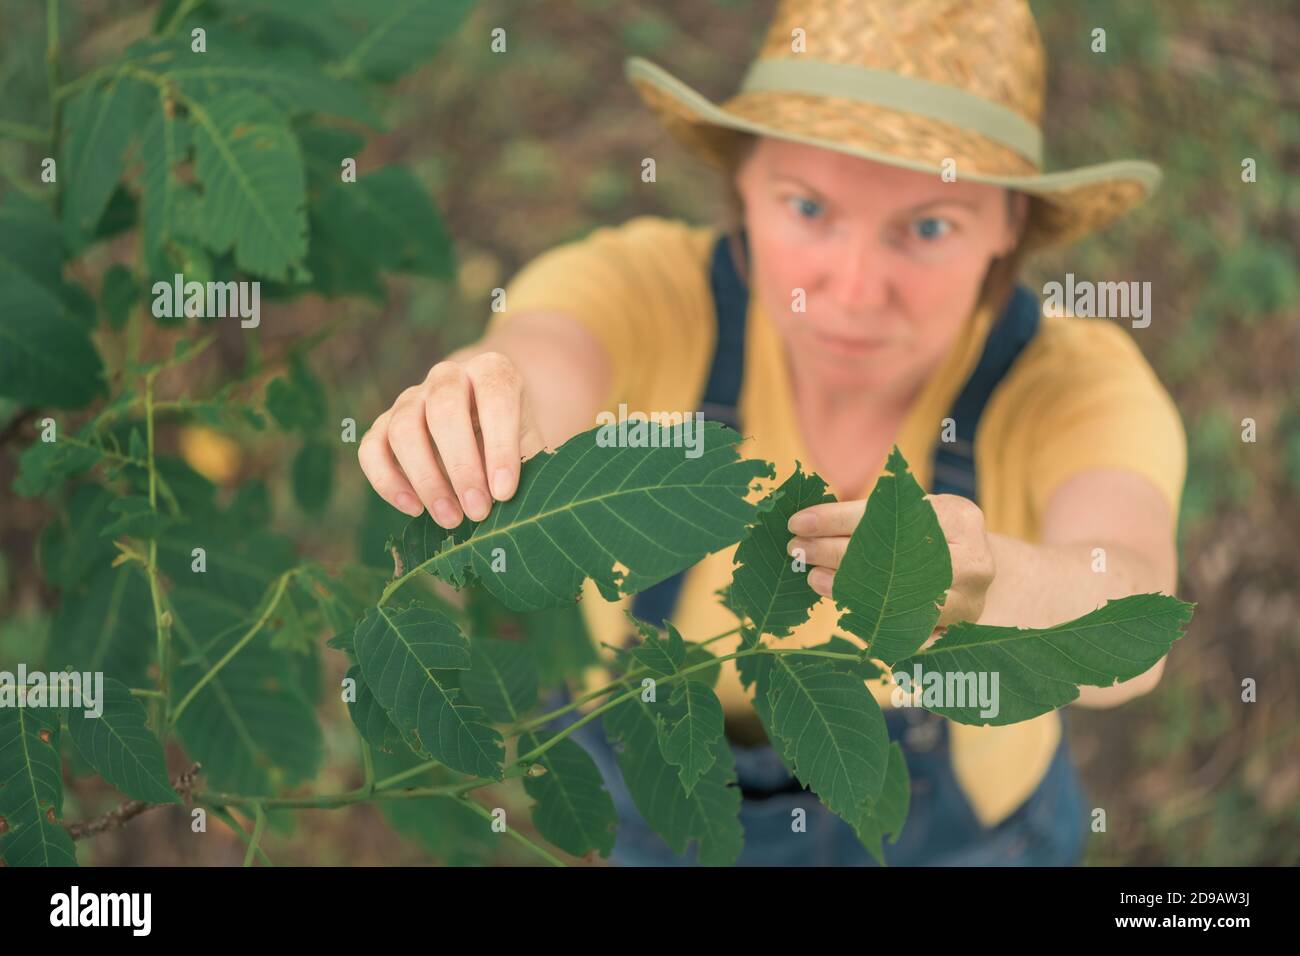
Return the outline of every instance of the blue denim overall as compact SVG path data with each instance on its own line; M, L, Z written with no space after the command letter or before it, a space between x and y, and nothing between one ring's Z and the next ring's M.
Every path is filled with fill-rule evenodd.
M1042 781L1028 799L1007 818L992 828L981 825L952 771L948 719L918 708L886 710L888 735L902 746L911 781L910 814L896 844L885 843L884 854L888 865L1077 865L1082 859L1087 831L1086 798L1068 752L1065 733ZM743 796L740 814L746 840L737 865L818 866L876 866L849 826L794 780L770 745L752 747L731 743ZM935 455L932 493L960 494L975 500L974 434L985 401L1037 329L1040 311L1036 296L1019 286L990 332L982 356L951 410L957 441L939 444ZM737 406L742 378L748 290L736 266L731 237L722 236L714 248L710 273L718 329L717 344L701 410L709 417L738 429ZM572 736L593 756L618 811L620 824L612 862L621 866L695 865L697 850L693 844L684 855L676 856L637 811L606 738L600 718L576 730ZM678 574L636 595L632 606L636 617L655 623L672 616L684 575ZM792 834L792 812L799 807L806 812L806 833ZM572 711L548 725L556 731L579 719ZM547 711L568 701L563 690L544 705ZM733 238L742 258L748 256L744 233Z

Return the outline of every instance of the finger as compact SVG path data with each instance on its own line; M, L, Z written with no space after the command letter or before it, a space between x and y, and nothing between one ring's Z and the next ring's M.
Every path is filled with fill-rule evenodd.
M831 502L815 505L798 511L789 519L787 527L792 534L804 536L817 536L838 535L851 536L864 514L866 504L864 500L843 502Z
M809 586L817 593L825 597L831 597L835 572L823 567L813 567L808 571L807 578Z
M847 548L850 538L842 536L821 538L792 538L787 546L787 552L792 555L801 556L805 564L811 566L816 565L834 570L839 567Z
M390 448L387 436L387 428L391 410L380 415L362 438L358 450L358 460L366 478L382 499L399 510L414 517L422 513L423 509L415 490L403 474Z
M520 456L526 460L546 448L545 440L535 421L530 404L525 393L522 401L521 414Z
M521 455L520 450L522 380L509 359L499 353L489 352L477 356L466 364L482 439L483 461L493 497L501 501L510 499L517 487Z
M424 409L428 430L465 515L476 521L485 519L491 507L471 410L472 392L469 378L464 368L454 362L441 362L434 366L426 380L426 397Z
M963 621L976 622L982 613L983 601L977 607L965 592L957 588L952 588L945 592L937 626L943 627Z
M451 488L438 464L426 423L422 393L412 388L407 395L395 404L388 428L389 444L395 457L419 498L435 521L444 528L451 529L458 526L462 519L461 512Z

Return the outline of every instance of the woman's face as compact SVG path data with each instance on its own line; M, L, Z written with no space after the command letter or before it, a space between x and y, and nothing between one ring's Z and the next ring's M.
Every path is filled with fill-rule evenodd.
M973 309L991 260L1012 250L1018 237L1002 187L961 181L945 182L937 175L898 168L820 148L763 136L737 171L736 181L745 209L755 289L782 336L796 376L833 392L872 393L885 401L909 397L940 364ZM1016 195L1018 215L1025 197ZM800 292L805 310L798 311Z

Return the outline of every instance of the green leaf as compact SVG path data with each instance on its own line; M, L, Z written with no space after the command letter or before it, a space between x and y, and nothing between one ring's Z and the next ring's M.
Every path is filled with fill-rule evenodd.
M667 677L674 675L684 664L686 648L682 636L670 622L664 621L668 636L666 640L660 637L652 626L635 618L629 613L629 617L643 636L643 642L632 648L631 653L634 659L656 676Z
M361 177L354 183L339 183L337 160L334 165L334 183L322 193L321 199L311 212L320 219L322 231L330 242L358 257L364 257L381 268L444 279L454 276L453 246L443 220L424 189L406 167L388 166ZM367 237L364 245L358 246L357 236Z
M206 103L231 94L252 93L264 98L286 115L317 113L343 117L375 127L380 125L377 115L365 98L360 85L335 78L324 72L301 52L282 49L269 56L266 51L250 46L237 33L209 25L207 52L191 53L189 40L148 40L130 47L126 54L131 63L163 76L186 97Z
M497 504L465 540L446 539L437 553L423 555L416 565L406 562L407 573L424 568L459 588L473 572L484 587L514 610L534 610L575 602L585 578L593 578L606 601L637 592L699 561L704 555L739 540L757 510L745 499L752 479L773 474L767 462L739 458L734 447L740 436L715 422L706 422L699 436L698 457L688 457L681 426L661 430L651 423L646 429L661 447L603 447L606 425L574 436L553 454L541 453L523 463L519 489L511 500ZM505 570L492 570L496 555L505 557ZM615 570L619 564L628 569L624 575Z
M307 432L321 428L326 421L327 401L322 383L300 357L295 355L291 360L289 374L272 380L267 385L265 400L266 410L282 429Z
M322 738L311 701L303 697L286 652L272 650L263 639L254 639L229 661L198 694L179 718L177 729L188 755L203 765L204 775L214 789L250 795L269 795L316 776L323 754ZM203 644L202 651L194 649L196 635L212 633L216 621L224 620L230 611L190 601L176 626L189 633L192 661L176 668L174 675L174 697L181 700L246 630L248 622L241 621Z
M457 701L461 689L451 686L441 671L466 670L472 665L468 641L449 617L417 604L401 610L383 606L372 608L358 627L354 636L355 653L370 688L403 735L417 745L420 753L464 773L496 779L501 777L502 748L500 734L485 723L482 709Z
M100 462L102 455L99 448L62 440L47 442L38 438L19 454L19 473L13 484L14 491L21 496L30 498L52 492L69 479L84 473Z
M102 712L99 716L88 716L82 706L69 706L67 717L70 736L86 761L111 784L129 797L159 804L182 802L168 781L163 749L158 739L147 727L145 708L131 694L127 686L111 678L104 678Z
M0 709L0 863L7 866L77 866L74 843L61 823L63 790L58 744L59 726L58 711L49 708L19 707L7 699ZM0 695L16 695L18 687L0 684Z
M64 115L64 146L58 170L62 190L62 218L66 247L75 254L94 231L122 174L126 149L147 105L152 91L134 78L118 75L106 84L86 87L68 102Z
M1195 605L1155 592L1116 599L1076 619L1042 630L957 623L949 627L931 647L893 666L894 679L907 672L913 690L921 690L923 707L963 724L999 726L1028 720L1071 703L1078 697L1078 684L1105 687L1139 676L1167 654L1173 642L1181 637ZM980 677L991 694L994 714L984 715L978 697ZM931 705L925 687L949 689L938 704Z
M463 801L436 797L378 801L376 805L395 831L418 845L445 865L482 864L489 863L500 850L501 844L497 835ZM372 756L377 779L411 770L426 760L404 747L391 752L373 751ZM405 779L408 786L435 786L453 783L460 779L444 768L435 767ZM349 856L341 852L336 863L343 865L349 862Z
M878 863L884 864L883 840L889 836L891 844L896 843L907 818L910 801L910 779L904 755L899 743L893 742L890 746L884 784L880 796L869 811L864 813L855 821L850 821L859 839Z
M134 566L112 568L106 564L90 572L86 580L63 592L51 626L51 640L46 656L52 670L69 668L105 674L130 686L145 685L155 646L155 629L150 592L145 576Z
M251 92L228 93L206 104L190 103L196 150L195 174L205 188L199 212L200 233L205 246L220 254L233 249L235 262L240 269L278 280L300 270L307 249L306 198L302 160L296 140L283 115L269 100Z
M109 506L109 511L115 517L100 530L100 535L106 537L127 536L148 539L156 538L177 521L155 509L144 496L130 496L116 499Z
M101 290L101 299L108 323L111 328L119 331L126 326L131 307L140 299L140 288L130 269L120 264L114 264L104 275Z
M48 207L12 192L0 206L0 395L25 404L63 408L81 408L104 393L103 364L89 336L89 326L80 316L61 280L63 257L58 238L58 228Z
M891 452L886 467L888 474L879 479L868 500L866 510L849 542L833 581L833 599L845 611L839 625L864 640L872 657L891 664L916 651L930 636L940 617L940 604L953 579L946 541L934 511L896 446Z
M309 440L303 444L293 461L292 472L292 481L295 500L307 514L318 515L323 512L328 504L332 489L333 469L333 446L330 442L321 440Z
M523 641L533 653L540 683L551 685L598 663L599 659L580 606L572 605L527 613L513 612L480 586L472 586L463 591L469 632L475 635L495 635Z
M599 770L588 753L571 738L565 738L535 759L547 772L539 776L524 776L523 781L525 792L537 802L532 810L534 824L545 839L573 856L582 856L594 850L602 857L608 857L615 844L618 815L612 799L605 787ZM520 735L518 746L521 755L532 751L551 738L527 733Z
M167 244L175 240L196 240L200 193L180 179L176 169L187 157L192 146L192 127L181 117L177 116L173 104L160 92L158 104L143 132L141 151L144 163L141 179L143 194L143 247L149 274L164 280L178 271L192 279L200 279L185 268L169 268L164 256ZM186 255L179 253L178 264Z
M658 712L660 745L664 760L678 768L680 783L688 796L703 776L715 763L720 739L725 744L723 710L718 699L710 687L699 681L684 679L674 684L667 707Z
M810 610L821 597L807 585L807 570L794 570L794 558L787 553L786 547L792 536L787 527L790 517L796 512L813 505L836 500L826 490L825 482L817 475L803 473L797 461L795 471L770 497L773 507L761 513L738 547L735 556L736 568L730 585L729 600L733 609L749 618L752 626L758 633L782 637L807 620Z
M610 709L603 717L607 738L615 750L616 759L636 807L651 828L662 837L675 854L683 855L692 839L699 842L699 861L705 865L727 866L733 864L743 848L744 834L739 818L741 794L736 782L734 755L725 737L714 745L714 762L688 795L681 783L677 768L664 759L659 742L657 705L642 701L639 694Z
M112 542L99 539L97 532L108 519L110 505L117 497L102 486L91 483L79 484L43 530L38 549L41 571L47 583L64 590L74 588L94 572L107 569L118 553Z
M836 666L840 662L829 659L801 658L783 654L773 656L759 683L772 741L786 764L800 781L813 790L830 809L851 823L880 796L887 768L889 740L886 725L878 704L858 674Z
M355 700L347 702L351 719L364 740L377 750L388 753L398 751L402 737L365 681L359 665L353 664L344 676L355 683Z
M535 661L531 648L523 642L491 639L476 639L471 644L471 666L462 679L461 685L468 700L482 708L491 720L503 723L514 721L537 705L539 680Z
M355 44L348 49L342 65L345 72L356 72L382 82L390 82L429 57L434 47L454 31L472 5L473 0L371 0L362 11L354 6L346 8L351 17L364 16L364 26L357 32Z

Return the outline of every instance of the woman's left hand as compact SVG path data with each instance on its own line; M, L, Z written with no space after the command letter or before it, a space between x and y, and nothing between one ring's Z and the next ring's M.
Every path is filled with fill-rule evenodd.
M995 562L981 509L969 499L956 495L939 494L925 496L933 507L948 544L952 567L952 586L946 593L937 627L943 627L961 621L977 621L983 612L986 597L995 575ZM835 571L843 558L851 535L864 514L866 500L815 504L796 513L788 521L788 530L795 535L786 549L792 555L801 549L808 569L807 578L809 586L822 596L831 597Z

